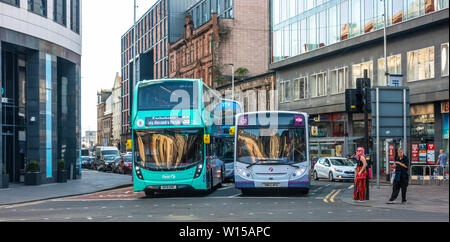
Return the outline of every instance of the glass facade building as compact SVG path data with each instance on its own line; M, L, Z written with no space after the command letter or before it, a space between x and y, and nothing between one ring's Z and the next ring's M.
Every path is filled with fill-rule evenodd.
M81 178L81 82L81 37L79 33L69 27L71 20L64 9L71 1L67 0L59 1L19 1L26 6L19 6L19 2L1 0L0 5L0 64L0 85L2 92L0 115L1 138L0 143L0 163L9 175L10 182L17 183L23 182L25 167L31 161L40 162L41 184L57 182L57 160L64 160L69 179L76 179ZM80 26L80 15L73 19L78 19L76 25ZM35 30L39 25L39 31Z
M194 28L197 28L207 22L211 19L211 13L217 13L219 18L229 19L234 18L234 0L201 0L197 2L187 11L192 17L194 24Z
M299 111L310 113L312 157L353 154L356 147L364 145L364 114L350 114L346 112L346 89L356 89L356 82L366 71L374 86L387 86L386 73L402 77L403 85L410 89L411 113L411 132L407 142L409 147L403 147L409 157L412 147L434 147L448 151L448 107L449 86L449 51L448 47L449 37L449 0L309 0L271 0L271 60L269 67L276 71L280 110ZM386 3L387 35L386 60L384 56L384 3Z
M272 62L276 62L320 48L384 28L384 1L376 0L272 0ZM386 0L387 12L387 25L389 26L419 17L449 7L449 0Z

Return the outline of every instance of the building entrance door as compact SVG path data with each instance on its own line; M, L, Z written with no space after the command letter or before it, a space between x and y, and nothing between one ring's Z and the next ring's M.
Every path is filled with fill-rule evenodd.
M26 153L26 136L25 119L26 115L25 108L26 61L24 56L8 49L2 51L1 55L2 61L1 71L2 75L2 120L1 124L2 132L2 161L10 177L10 182L20 182L20 177L25 165Z

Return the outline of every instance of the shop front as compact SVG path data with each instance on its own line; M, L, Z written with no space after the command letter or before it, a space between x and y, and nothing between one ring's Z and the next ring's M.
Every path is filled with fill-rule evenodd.
M435 163L436 137L435 138L436 122L436 117L434 107L435 107L434 103L428 103L430 104L411 105L411 133L410 144L411 152L410 156L412 165L434 165Z
M310 133L311 137L310 142L310 155L313 160L317 160L318 157L345 157L348 155L352 155L362 137L349 137L348 126L348 121L345 113L335 113L333 114L328 114L312 115L310 118Z

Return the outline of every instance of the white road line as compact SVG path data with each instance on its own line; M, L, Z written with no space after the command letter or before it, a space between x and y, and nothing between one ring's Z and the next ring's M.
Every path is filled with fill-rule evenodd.
M353 188L355 186L353 185L352 185L348 187L349 190Z
M224 187L216 190L219 191L226 190L232 188L234 187Z

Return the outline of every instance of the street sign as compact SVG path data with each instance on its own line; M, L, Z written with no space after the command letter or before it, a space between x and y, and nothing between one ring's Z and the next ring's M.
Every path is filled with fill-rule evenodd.
M403 75L391 75L393 74L389 75L388 84L388 86L393 87L399 87L403 86Z

